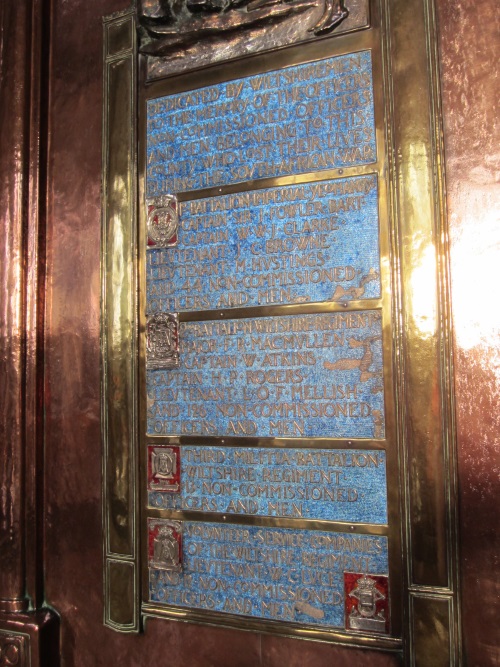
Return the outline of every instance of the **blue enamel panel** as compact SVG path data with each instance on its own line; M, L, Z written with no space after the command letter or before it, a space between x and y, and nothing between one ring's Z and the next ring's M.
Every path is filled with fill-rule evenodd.
M149 504L153 507L180 510L190 510L278 517L287 517L349 522L383 524L387 523L387 505L385 451L254 448L243 448L196 446L179 447L180 455L180 493L149 491Z
M147 108L147 195L171 194L263 178L373 163L376 158L372 65L370 51L361 51L226 82L196 90L171 95L149 101Z
M147 422L148 435L216 435L274 437L325 437L384 438L384 392L383 388L381 315L379 311L355 311L219 321L185 322L180 324L180 366L171 370L147 370L148 417Z
M344 627L344 572L357 572L372 575L386 575L388 570L387 537L345 534L266 527L183 522L182 572L150 568L150 600L156 603L200 609L315 626L337 628Z
M163 249L149 248L147 254L147 310L173 312L231 307L380 298L380 280L377 179L375 175L260 190L180 203L180 224L177 246Z

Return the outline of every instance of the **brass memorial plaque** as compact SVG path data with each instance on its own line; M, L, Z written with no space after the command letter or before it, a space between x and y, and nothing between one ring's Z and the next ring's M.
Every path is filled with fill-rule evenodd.
M391 631L387 477L386 422L381 257L382 220L375 122L373 51L366 48L162 96L147 95L142 142L145 150L144 206L149 218L143 241L146 331L145 414L147 503L160 513L148 519L149 604L305 626L386 635Z
M124 631L138 631L142 617L154 616L399 651L412 642L418 598L440 601L429 607L453 609L454 570L448 568L454 547L444 501L454 484L445 481L453 424L449 394L449 344L446 287L446 236L441 228L442 192L435 52L430 48L433 18L423 0L184 0L178 3L140 0L136 8L105 20L105 159L103 233L103 413L105 496L106 624ZM115 42L121 33L132 36L132 42Z

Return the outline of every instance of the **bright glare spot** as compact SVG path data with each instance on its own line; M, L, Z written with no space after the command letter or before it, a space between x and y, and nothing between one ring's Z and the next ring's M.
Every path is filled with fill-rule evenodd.
M500 282L500 247L499 232L500 224L498 212L494 207L489 210L483 210L475 225L471 219L462 225L462 233L455 241L452 248L452 305L455 328L456 343L464 349L470 349L480 344L496 347L500 333L500 310L497 293Z
M412 293L412 300L413 320L415 326L423 337L429 337L435 334L436 328L436 294L435 289L436 271L435 247L431 244L422 252L420 262L413 268L410 285Z

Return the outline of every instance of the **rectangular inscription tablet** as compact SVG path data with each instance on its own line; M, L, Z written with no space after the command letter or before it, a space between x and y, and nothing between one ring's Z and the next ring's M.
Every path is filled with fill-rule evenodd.
M157 603L326 627L341 628L353 622L347 615L350 593L359 594L354 586L363 587L366 598L384 599L387 610L387 596L382 593L384 580L387 594L388 557L386 537L277 528L209 523L179 522L149 518L150 600ZM388 615L380 611L376 618L369 619L380 634L388 631Z
M381 316L378 310L343 312L182 323L179 328L180 351L178 368L147 370L148 428L149 435L214 435L218 436L384 438L384 403Z
M147 196L184 192L256 179L317 171L373 163L376 159L372 64L370 51L362 51L239 79L195 90L150 100L147 107Z
M338 450L189 446L164 446L148 445L148 491L149 505L156 508L237 514L382 524L387 523L387 505L385 452L372 450Z
M180 203L180 220L176 246L158 249L150 247L147 252L147 312L196 310L261 305L353 300L380 297L380 270L377 179L375 175L258 190Z

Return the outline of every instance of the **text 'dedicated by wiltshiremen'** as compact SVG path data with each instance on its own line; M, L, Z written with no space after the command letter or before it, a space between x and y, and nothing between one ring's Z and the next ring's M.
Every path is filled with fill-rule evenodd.
M376 161L376 151L371 52L362 51L237 80L148 101L147 124L147 196L196 190L257 179L305 173L372 163Z
M241 616L315 628L386 634L390 631L387 525L387 468L383 338L380 192L384 185L377 165L372 54L368 49L147 100L146 108L145 199L147 220L144 305L146 338L145 411L149 602L158 608L177 607L221 615Z

